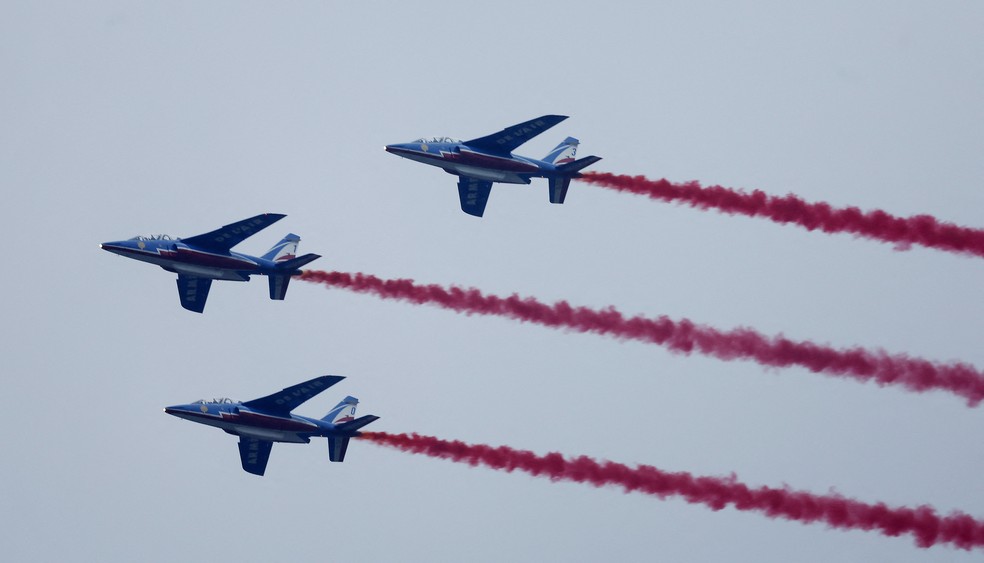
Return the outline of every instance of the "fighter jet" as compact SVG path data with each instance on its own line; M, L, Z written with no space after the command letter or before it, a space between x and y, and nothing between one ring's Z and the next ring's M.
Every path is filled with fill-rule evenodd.
M530 184L533 177L548 178L550 203L564 204L571 179L579 177L579 171L601 159L596 155L574 160L579 141L571 136L567 138L540 160L511 154L516 148L567 118L560 115L546 115L535 119L506 128L497 133L467 141L462 141L446 137L421 138L409 143L387 145L384 150L399 156L441 168L459 177L458 186L461 208L465 213L479 217L483 216L493 182L520 184Z
M249 281L251 275L266 275L269 279L270 299L284 300L291 276L301 274L299 268L321 257L315 253L298 257L294 256L300 239L296 234L289 234L259 258L234 252L230 248L286 216L282 214L262 214L224 226L207 233L183 239L163 235L137 236L123 241L107 242L100 245L102 249L130 258L158 265L165 270L178 274L177 283L181 306L198 314L203 312L212 280Z
M279 392L251 401L241 402L226 398L220 398L209 401L201 400L189 404L166 407L163 412L191 421L217 427L240 438L239 449L243 469L249 473L263 476L274 442L309 443L312 437L327 437L329 458L333 462L340 462L344 460L350 438L358 435L357 430L380 418L372 415L354 418L359 399L348 396L319 420L292 414L291 411L309 399L342 380L344 376L326 375L286 388Z

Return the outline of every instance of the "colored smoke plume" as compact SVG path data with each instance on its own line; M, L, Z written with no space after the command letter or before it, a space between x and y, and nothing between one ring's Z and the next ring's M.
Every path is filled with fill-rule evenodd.
M676 353L698 353L726 360L747 359L772 367L799 366L817 373L875 382L881 385L899 385L913 391L945 390L965 398L972 407L984 399L984 375L975 367L965 363L942 364L923 359L862 348L839 349L806 341L793 341L781 335L768 337L746 327L725 331L697 324L687 319L675 320L662 316L655 318L636 316L627 318L614 308L599 310L573 306L562 300L549 306L531 297L484 295L479 289L417 284L411 279L383 279L367 274L307 270L298 277L302 280L385 298L435 305L467 314L493 315L581 332L588 332L658 344Z
M566 458L557 452L541 456L529 451L517 450L504 446L475 445L414 434L392 434L381 432L363 432L361 437L376 443L408 452L511 472L517 470L555 481L573 481L599 487L609 485L622 487L625 492L639 492L664 498L680 497L690 503L706 505L715 511L731 506L737 510L760 512L771 518L779 518L807 523L822 522L833 528L876 531L887 536L912 535L920 547L927 548L939 543L947 543L965 549L984 547L984 522L958 511L942 517L931 506L907 507L890 507L882 503L870 504L833 494L821 495L784 488L762 487L754 488L737 481L736 477L702 477L683 472L674 473L643 465L634 467L609 461L598 461L585 456Z
M697 182L672 183L664 179L652 180L642 176L632 176L595 172L584 172L580 179L585 182L619 191L624 191L668 202L680 202L703 210L714 209L725 213L767 218L778 223L792 223L810 230L820 230L827 233L845 233L895 244L897 248L904 249L914 244L945 251L984 257L984 230L965 227L941 221L929 215L897 217L881 210L863 211L856 207L835 208L824 202L811 203L791 194L780 196L769 195L759 190L748 192L720 186L702 186Z

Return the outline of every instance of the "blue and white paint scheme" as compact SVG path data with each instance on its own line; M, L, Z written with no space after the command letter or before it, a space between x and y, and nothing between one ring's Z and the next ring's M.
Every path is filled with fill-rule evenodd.
M284 299L291 276L301 274L300 268L321 256L311 253L297 258L296 251L300 238L294 234L289 234L262 256L256 257L230 251L232 247L286 216L268 213L259 215L236 222L207 233L183 239L165 235L137 236L127 240L101 243L100 248L122 256L158 265L165 270L178 274L177 285L182 308L199 313L203 312L212 280L249 281L251 275L266 275L269 280L270 299L277 300Z
M330 462L343 462L350 439L358 435L358 430L379 418L373 414L354 418L359 400L349 395L319 420L290 413L298 406L342 380L344 376L326 375L288 387L279 392L254 400L242 402L226 398L197 401L193 403L166 407L164 413L195 422L216 427L239 438L239 450L243 469L249 473L263 476L274 442L309 443L312 437L327 437Z
M511 154L516 148L567 118L560 115L545 115L507 128L499 132L467 141L462 141L446 137L422 138L410 143L386 145L385 150L399 156L441 168L459 177L458 186L461 208L465 213L479 217L483 215L493 183L530 184L533 177L548 178L550 203L563 204L572 178L580 177L579 171L601 159L596 156L589 156L578 160L574 159L579 141L571 136L567 138L540 160Z

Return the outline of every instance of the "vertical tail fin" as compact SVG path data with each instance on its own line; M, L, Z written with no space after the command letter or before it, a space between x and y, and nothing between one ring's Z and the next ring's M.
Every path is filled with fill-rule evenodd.
M274 300L284 300L291 276L301 273L299 268L314 260L321 257L315 254L308 254L303 256L279 262L277 264L278 271L283 273L268 273L270 292L270 298Z
M378 416L367 415L355 420L354 416L359 401L355 397L347 396L320 420L337 425L335 430L327 435L329 458L331 462L340 462L344 461L350 438L357 434L356 430L378 419Z
M543 161L556 165L560 165L565 164L574 160L579 143L578 139L572 137L568 137L543 158Z
M336 429L339 433L329 433L327 437L330 462L343 462L350 438L359 434L357 430L377 420L380 417L373 415L365 415L357 419L348 421L337 425Z
M263 259L275 262L281 262L290 260L296 257L296 250L301 237L292 233L287 235L279 242L270 249L267 253L262 256Z
M270 300L284 300L291 276L298 273L300 267L320 257L315 254L309 254L299 257L295 256L300 239L298 235L292 233L287 235L261 257L275 263L276 272L268 272Z
M347 396L324 416L321 420L327 422L335 424L341 424L353 420L359 400L351 396Z
M556 171L560 175L548 177L549 187L548 195L551 203L560 204L564 203L570 184L571 179L581 177L579 171L602 159L596 156L589 156L576 160L570 160L556 166Z

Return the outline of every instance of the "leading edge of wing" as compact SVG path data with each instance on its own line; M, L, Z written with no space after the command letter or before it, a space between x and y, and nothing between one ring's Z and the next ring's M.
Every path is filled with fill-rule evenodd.
M308 400L342 380L345 376L325 375L285 388L279 392L243 403L246 407L267 412L273 414L287 414Z
M232 223L215 230L188 238L183 238L182 242L189 245L201 247L215 251L226 252L244 240L285 217L285 214L265 213Z
M464 142L467 146L499 152L510 153L521 145L564 120L569 116L557 115L545 115L534 119L508 127L496 133Z

